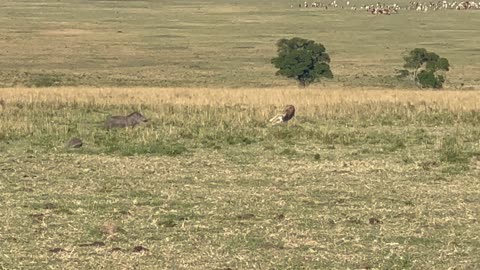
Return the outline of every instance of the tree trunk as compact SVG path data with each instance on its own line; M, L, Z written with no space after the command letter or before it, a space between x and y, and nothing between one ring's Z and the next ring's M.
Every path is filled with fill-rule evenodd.
M418 74L418 68L414 70L414 75L413 73L414 78L414 82L417 87L420 88L422 87L419 85L417 76Z
M307 84L305 80L301 78L299 78L298 81L298 87L303 89L306 88Z

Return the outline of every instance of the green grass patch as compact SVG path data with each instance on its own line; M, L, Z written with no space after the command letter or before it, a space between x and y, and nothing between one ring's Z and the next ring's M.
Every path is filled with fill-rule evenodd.
M471 157L468 149L461 140L458 135L451 135L443 138L441 143L439 152L440 154L440 160L445 162L452 163L468 163Z

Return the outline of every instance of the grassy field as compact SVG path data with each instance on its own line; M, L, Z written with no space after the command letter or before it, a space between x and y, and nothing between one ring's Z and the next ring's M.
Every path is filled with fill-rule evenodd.
M458 269L480 269L480 236L480 91L463 91L480 89L479 14L475 11L402 12L391 16L374 16L361 11L289 8L293 1L217 1L117 1L69 0L21 1L5 0L0 3L0 257L0 269ZM334 78L300 91L293 82L277 77L269 60L276 55L276 40L296 36L323 42L331 56ZM422 47L448 58L452 66L443 91L413 91L411 83L395 77L396 70L402 67L402 54L415 47ZM105 130L102 123L111 115L123 115L139 110L151 121L133 129ZM268 120L289 104L295 104L298 113L288 125L270 126ZM64 144L72 137L79 137L85 142L81 149L67 149Z
M276 77L270 59L276 55L275 43L279 39L297 36L315 40L324 44L332 58L332 69L336 77L324 83L329 87L364 87L377 86L391 88L412 87L411 83L395 78L396 70L402 68L402 54L416 47L422 47L448 58L452 66L445 88L480 89L480 55L478 47L480 33L478 11L450 11L427 12L402 11L396 16L373 16L364 11L305 9L290 8L290 4L298 2L288 0L268 1L247 0L226 2L218 0L192 1L102 1L70 0L22 1L4 0L0 5L0 84L4 87L19 86L47 86L56 85L188 87L275 87L294 86L295 82ZM402 0L396 3L407 5L409 1ZM354 1L358 6L368 1Z
M29 89L0 89L0 192L0 242L0 269L365 269L476 269L480 267L479 211L480 195L480 93L473 91L324 90L272 89L156 89L152 88L118 89L67 88ZM135 129L105 130L100 125L109 114L128 114L134 110L142 111L151 121ZM288 125L271 127L267 120L289 102L297 105L297 115ZM81 149L65 149L64 143L74 136L82 138L85 144Z

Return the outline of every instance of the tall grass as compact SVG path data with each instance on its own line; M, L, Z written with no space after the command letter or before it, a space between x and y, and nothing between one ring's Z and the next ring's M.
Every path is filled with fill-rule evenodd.
M146 88L116 89L68 88L26 89L0 89L0 97L6 104L0 117L0 139L17 141L23 139L50 149L59 148L62 142L73 136L82 136L90 146L91 153L120 153L125 155L161 153L171 155L180 154L193 147L217 147L230 144L250 144L275 140L288 144L304 140L321 142L327 144L357 145L368 144L384 145L385 152L407 148L408 143L419 144L431 142L431 136L442 137L442 132L434 127L441 126L446 130L463 127L465 135L474 130L480 118L479 92L457 92L368 90L266 89L162 89ZM101 125L108 115L125 115L133 111L142 111L151 121L142 127L123 131L107 131ZM282 111L285 104L294 104L297 109L296 117L286 126L269 127L268 118ZM433 127L426 133L417 131L419 126ZM470 141L475 140L469 135Z
M0 88L0 97L11 104L19 103L26 104L40 104L44 102L59 106L80 106L92 105L99 107L110 105L135 106L139 107L147 105L159 107L170 104L179 105L207 105L215 107L226 105L232 105L250 107L272 108L267 106L281 106L292 103L301 108L303 113L317 113L322 111L326 114L349 113L354 113L359 110L373 110L381 108L384 103L389 103L401 105L407 109L418 111L441 110L446 110L454 112L466 112L480 109L479 92L475 91L393 90L385 90L378 88L355 88L351 89L335 88L321 88L311 87L307 89L287 88L282 89L274 88L247 88L239 89L217 88L118 88L65 87L58 88L53 87L36 89L28 88Z

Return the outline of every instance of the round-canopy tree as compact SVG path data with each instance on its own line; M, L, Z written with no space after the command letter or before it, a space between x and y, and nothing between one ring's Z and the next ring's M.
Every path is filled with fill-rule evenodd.
M277 43L277 47L278 57L273 58L271 62L278 70L276 74L297 80L300 87L305 87L316 80L321 79L319 77L334 78L329 66L330 58L323 45L314 41L296 37L291 39L280 39Z
M409 52L407 56L404 57L405 63L404 68L413 70L412 74L414 81L420 83L421 86L425 88L442 88L445 77L437 73L449 71L450 66L449 61L445 58L440 57L440 56L433 52L429 52L423 48L415 48Z

